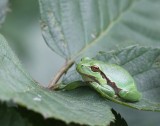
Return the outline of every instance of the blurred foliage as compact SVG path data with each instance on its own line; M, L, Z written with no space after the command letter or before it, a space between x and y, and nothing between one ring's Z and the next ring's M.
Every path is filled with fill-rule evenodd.
M1 0L0 3L0 26L1 28L1 24L4 22L6 15L6 13L8 9L7 4L8 6L8 0Z
M112 108L112 112L115 116L115 122L111 122L110 126L128 126L127 123L123 117L120 117L122 116L118 113L113 109Z
M30 122L25 118L20 115L20 113L15 110L15 107L8 106L4 103L0 102L0 125L3 126L32 126Z
M39 15L38 4L37 0L10 0L9 6L9 10L10 10L7 15L6 19L0 30L0 31L7 39L9 43L13 48L20 58L21 57L27 57L27 47L29 47L26 40L27 40L27 37L30 37L26 34L30 31L30 29L33 23L38 22L39 18Z

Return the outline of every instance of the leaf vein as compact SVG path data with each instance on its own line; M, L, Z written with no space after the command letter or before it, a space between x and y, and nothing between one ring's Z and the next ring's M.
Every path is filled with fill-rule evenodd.
M85 51L90 47L96 43L101 39L108 34L108 33L112 28L121 18L126 12L130 10L133 5L133 3L129 5L127 9L126 9L113 20L108 24L108 28L107 26L105 30L104 28L104 32L103 30L99 35L100 36L96 36L98 37L92 41L87 45L79 51L77 53L74 57L77 57L78 56Z

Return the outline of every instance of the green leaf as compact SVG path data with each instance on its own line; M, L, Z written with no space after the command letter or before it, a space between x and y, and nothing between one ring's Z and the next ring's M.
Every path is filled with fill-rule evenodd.
M0 27L3 22L4 22L7 10L7 8L8 0L1 0L0 3Z
M0 103L0 125L3 126L32 126L29 121L21 116L15 109L11 107L7 107L4 103Z
M89 89L85 88L74 90L70 92L64 91L52 91L48 89L46 89L42 87L26 73L21 64L17 58L9 47L5 40L1 35L0 37L0 100L3 101L7 101L12 100L12 101L29 109L37 112L42 114L45 118L49 118L49 117L61 120L67 123L71 123L72 122L80 124L93 125L100 125L104 126L109 124L110 122L114 120L114 116L111 111L111 108L107 105L107 101L105 101L98 95L93 91Z
M17 112L19 112L22 116L23 117L28 118L26 119L30 121L28 122L31 122L33 126L53 126L54 123L54 126L80 126L79 124L72 123L68 124L65 123L65 122L52 118L45 119L47 118L45 118L40 114L32 111L20 106L17 106L16 108ZM85 126L86 125L82 125L81 126Z
M142 99L138 102L134 103L124 102L117 99L112 98L108 96L107 98L117 103L124 105L141 110L158 111L160 111L160 62L160 49L156 48L149 48L143 47L133 46L121 50L108 52L101 52L95 57L94 58L102 61L120 65L121 66L125 68L133 77L136 82L138 89L142 94ZM78 76L76 71L67 74L64 78L63 81L64 85L71 82L75 81L76 80L72 78L77 78L77 80L81 80L80 76L79 75Z
M160 13L160 0L119 0L67 0L39 0L41 15L42 25L42 29L45 40L49 47L54 51L60 55L67 59L69 58L74 59L78 56L85 55L89 55L93 56L99 51L106 51L112 49L124 47L137 44L151 46L155 47L160 46Z

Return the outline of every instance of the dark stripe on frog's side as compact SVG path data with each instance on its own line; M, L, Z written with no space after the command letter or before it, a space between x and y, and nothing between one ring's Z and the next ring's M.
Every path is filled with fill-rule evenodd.
M115 92L116 95L119 96L119 92L123 89L118 88L115 83L116 82L112 82L99 68L99 71L96 72L99 72L101 74L102 78L104 78L106 80L106 84L107 84L113 88ZM96 79L96 77L82 73L83 76L84 74L84 76L92 79L96 82L99 83ZM89 80L88 82L90 82Z
M119 93L122 89L118 88L115 83L116 82L112 82L101 70L100 72L101 76L105 79L106 79L108 85L112 87L114 90L116 95L118 96L120 95L118 95Z

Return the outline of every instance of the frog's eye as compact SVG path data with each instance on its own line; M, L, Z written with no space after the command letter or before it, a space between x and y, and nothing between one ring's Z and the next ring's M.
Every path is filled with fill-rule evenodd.
M91 66L91 70L94 72L99 72L100 71L98 66Z

